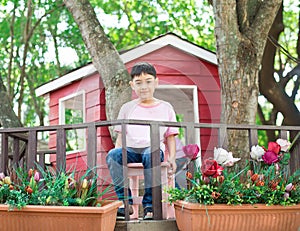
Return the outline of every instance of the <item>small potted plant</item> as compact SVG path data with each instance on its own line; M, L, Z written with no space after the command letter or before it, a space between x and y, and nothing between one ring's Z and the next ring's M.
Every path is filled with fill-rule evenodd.
M85 171L87 172L81 175L72 170L70 173L61 172L57 172L49 168L45 171L39 167L35 168L25 172L24 168L16 168L8 177L0 173L0 215L2 218L1 227L7 227L7 230L28 230L34 227L39 227L43 230L78 230L79 226L88 230L114 230L116 219L117 208L123 203L119 201L102 200L98 200L111 190L109 186L103 189L97 187L97 177L92 170Z
M279 139L275 142L269 142L268 149L257 145L252 147L250 155L251 159L246 168L238 172L234 171L235 163L239 161L239 158L234 158L232 153L220 148L215 148L214 153L214 158L204 160L202 166L196 170L193 176L187 172L187 179L189 183L188 189L168 188L167 193L169 194L168 201L174 204L176 220L179 230L231 230L265 230L279 231L284 230L297 231L300 226L300 170L296 171L293 175L289 176L287 164L291 154L287 153L290 143L285 140Z

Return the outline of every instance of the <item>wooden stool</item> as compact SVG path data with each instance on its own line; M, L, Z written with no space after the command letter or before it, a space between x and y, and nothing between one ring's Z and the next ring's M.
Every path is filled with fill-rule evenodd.
M142 200L143 196L139 196L139 179L143 179L144 177L144 169L142 163L129 163L128 166L128 176L130 181L130 185L129 185L132 193L133 203L132 208L133 206L133 214L129 216L132 219L138 219L139 215L139 205L142 204ZM165 201L167 200L168 195L163 191L167 187L174 187L175 183L174 182L174 178L170 179L168 177L168 168L169 164L166 162L162 162L161 165L161 174L162 196L162 200L166 202L164 202L162 202L162 207L163 219L170 219L175 218L175 214L173 205L169 205L171 204Z

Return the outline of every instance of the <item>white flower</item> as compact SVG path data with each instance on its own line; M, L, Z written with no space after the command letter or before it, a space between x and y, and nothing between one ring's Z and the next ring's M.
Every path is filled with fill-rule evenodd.
M277 139L276 142L278 144L281 146L281 151L282 151L286 152L291 144L289 141L282 139Z
M233 166L235 162L239 161L241 159L239 158L233 158L232 152L227 152L225 149L221 148L214 148L214 158L217 162L219 164L225 166Z
M217 162L219 164L223 164L227 159L228 153L225 149L221 148L216 148L215 146L214 151L214 158Z
M262 156L264 155L265 151L261 146L257 145L253 146L252 145L250 155L252 159L258 161L262 161Z

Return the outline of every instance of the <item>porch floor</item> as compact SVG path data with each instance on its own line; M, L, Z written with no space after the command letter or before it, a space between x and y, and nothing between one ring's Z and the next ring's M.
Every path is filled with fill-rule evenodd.
M139 220L121 221L117 221L116 224L114 231L159 231L163 230L174 231L178 231L177 225L176 224L176 220L172 219L168 220L161 220L145 221L141 219L137 219Z

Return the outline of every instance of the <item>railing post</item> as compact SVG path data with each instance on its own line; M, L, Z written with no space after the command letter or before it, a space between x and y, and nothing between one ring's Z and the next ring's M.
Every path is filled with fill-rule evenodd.
M288 131L284 130L280 130L280 138L283 139L287 139L288 135Z
M257 145L258 143L258 136L257 131L258 133L257 129L249 129L249 149L250 147L250 150L253 145Z
M13 166L18 164L19 160L20 150L20 145L19 145L20 143L18 138L13 138L13 159L12 164Z
M1 153L0 172L2 172L6 174L7 169L8 157L8 135L6 133L2 133L1 138Z
M66 165L66 132L64 128L59 128L58 130L57 128L56 147L57 145L56 162L56 167L57 172L65 171Z
M27 168L28 170L35 167L35 163L37 154L37 131L35 130L30 130L28 134L28 145L27 160L27 164L26 162Z
M193 124L194 123L189 123L186 128L186 144L194 144L195 142L195 128ZM194 177L194 171L195 173L194 166L194 161L190 161L188 165L188 170ZM200 151L201 153L201 150Z
M150 127L151 152L152 174L152 199L153 219L156 220L162 220L162 203L161 205L162 198L161 177L161 169L160 152L159 125L157 124L151 124Z
M97 159L97 141L96 143L97 135L97 130L94 124L89 124L88 127L88 140L87 145L88 143L87 150L87 161L88 167L89 169L93 169L93 172L96 171Z
M226 149L228 145L227 138L227 126L225 124L221 124L219 129L218 132L218 143L219 147L221 147L225 149Z
M128 178L128 172L127 161L127 157L126 138L126 124L123 122L121 126L122 136L122 156L123 178L124 198L128 198L129 197L128 192L129 183ZM129 205L128 200L125 199L124 201L125 211L125 219L127 222L130 218L129 213Z

